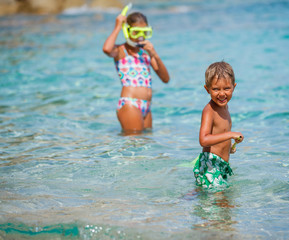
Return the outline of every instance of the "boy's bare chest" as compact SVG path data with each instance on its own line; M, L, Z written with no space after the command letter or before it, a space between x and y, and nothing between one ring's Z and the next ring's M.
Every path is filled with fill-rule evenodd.
M214 128L213 131L214 133L218 133L227 132L231 130L232 124L231 118L229 112L227 111L225 111L220 114L221 113L216 113L214 114L213 127Z

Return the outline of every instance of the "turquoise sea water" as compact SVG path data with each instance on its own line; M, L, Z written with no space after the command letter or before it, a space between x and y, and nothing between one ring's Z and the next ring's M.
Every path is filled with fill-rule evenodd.
M153 130L138 136L122 136L115 110L121 87L112 61L102 53L102 45L112 29L118 10L92 11L80 9L66 12L57 16L13 16L0 18L0 235L1 239L288 239L289 207L289 165L288 161L289 131L289 111L288 102L289 80L289 2L274 0L198 1L135 2L134 9L145 13L154 29L152 41L167 67L172 79L166 86L153 74ZM220 192L208 192L196 189L192 169L177 166L193 160L201 150L198 140L201 111L210 98L204 88L204 72L210 63L222 60L229 62L235 70L237 86L229 105L233 122L233 130L243 132L245 141L237 146L237 152L231 156L230 163L235 175L230 178L230 187ZM119 36L118 43L123 42L123 36Z

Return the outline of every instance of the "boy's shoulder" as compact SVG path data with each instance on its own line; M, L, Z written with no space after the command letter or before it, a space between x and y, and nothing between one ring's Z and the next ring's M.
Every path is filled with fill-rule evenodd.
M211 101L208 103L207 103L203 109L203 113L213 113L215 111L211 103Z
M225 116L229 115L228 108L228 107L222 109L217 106L216 105L213 101L210 101L204 108L202 112L203 117L211 119L219 118L217 117L221 115L224 116Z
M213 103L215 102L211 100L208 104L204 107L203 112L213 112L211 113L217 112L215 113L222 112L228 112L228 104L225 108L221 108L215 103Z
M202 122L205 121L205 122L209 121L213 121L215 114L215 112L211 104L210 105L210 101L203 109L202 114Z

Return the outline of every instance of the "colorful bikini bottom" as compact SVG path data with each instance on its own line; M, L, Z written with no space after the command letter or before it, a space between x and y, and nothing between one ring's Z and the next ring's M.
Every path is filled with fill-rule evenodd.
M126 104L130 104L136 107L141 111L143 117L144 119L149 112L150 112L150 108L151 102L147 100L138 99L134 98L126 97L121 97L119 100L117 108L117 112L118 111Z

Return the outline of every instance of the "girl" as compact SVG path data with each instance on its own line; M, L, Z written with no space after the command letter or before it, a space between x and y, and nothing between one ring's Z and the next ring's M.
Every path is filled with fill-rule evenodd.
M142 13L136 12L129 15L127 18L121 14L117 17L114 29L103 45L103 52L114 59L117 71L119 75L122 85L121 97L120 97L117 109L117 116L123 130L126 134L139 133L146 128L152 128L151 100L152 96L152 88L150 66L152 67L161 80L166 84L169 80L169 75L167 69L158 55L152 43L146 39L152 36L152 29L148 25L147 19ZM119 33L124 23L126 27L125 27L128 38L124 44L116 45L115 42Z

